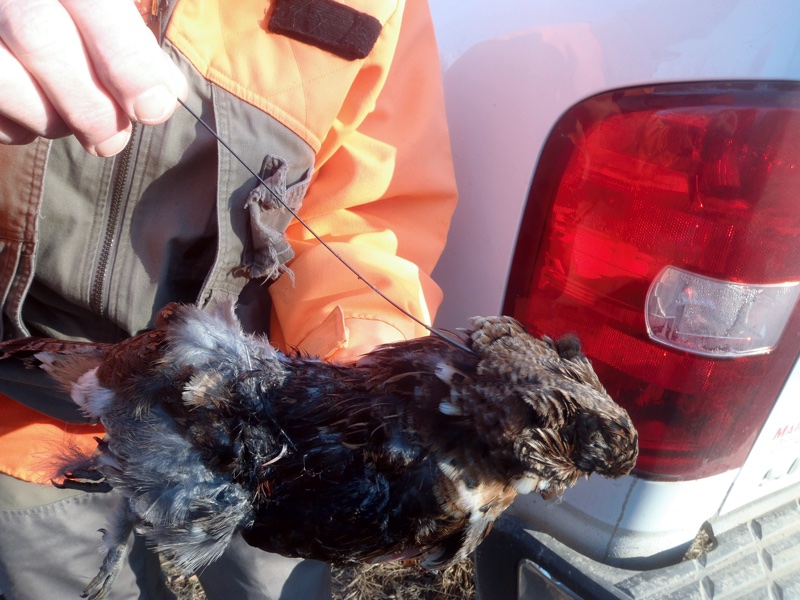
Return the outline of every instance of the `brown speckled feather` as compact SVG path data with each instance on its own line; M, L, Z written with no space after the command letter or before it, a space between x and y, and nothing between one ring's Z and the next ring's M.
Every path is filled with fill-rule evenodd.
M250 544L266 550L338 563L417 557L428 566L438 566L467 555L519 492L558 496L581 476L596 473L614 478L630 472L638 453L637 434L626 412L609 398L575 340L536 339L509 317L476 318L463 340L469 352L434 336L382 346L352 365L336 365L300 355L287 356L270 347L266 339L243 333L230 305L223 304L206 313L192 307L171 305L160 313L155 329L115 345L66 344L55 341L6 342L0 348L7 355L36 357L53 377L62 382L89 417L100 419L109 433L98 453L67 473L65 485L86 488L100 479L121 491L124 499L105 538L109 553L98 577L86 590L96 598L108 591L124 552L124 543L133 525L187 573L217 558L234 534L241 533Z

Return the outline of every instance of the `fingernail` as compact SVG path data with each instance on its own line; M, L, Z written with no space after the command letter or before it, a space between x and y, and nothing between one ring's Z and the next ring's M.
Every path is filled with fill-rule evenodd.
M128 142L131 134L130 130L123 130L105 141L98 144L93 147L88 149L90 153L100 157L108 157L116 155L124 149Z
M159 85L148 90L139 95L134 101L133 107L134 115L137 121L143 124L156 124L165 120L170 113L174 110L176 102L175 95L170 92L166 87Z

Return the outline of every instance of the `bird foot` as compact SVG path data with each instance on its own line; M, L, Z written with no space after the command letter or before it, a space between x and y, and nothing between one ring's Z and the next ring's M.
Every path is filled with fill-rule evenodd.
M98 600L105 597L110 590L122 569L127 553L128 541L132 533L135 519L127 498L119 498L109 521L109 530L100 529L103 539L103 543L107 551L99 571L82 593L82 597L91 600Z
M105 476L100 471L93 469L76 469L62 473L64 477L63 481L59 482L51 480L52 485L59 489L68 489L96 493L109 493L113 487L105 480Z
M109 549L97 574L83 591L80 597L92 600L98 600L105 597L110 590L113 584L122 568L125 557L127 553L127 543L120 543Z

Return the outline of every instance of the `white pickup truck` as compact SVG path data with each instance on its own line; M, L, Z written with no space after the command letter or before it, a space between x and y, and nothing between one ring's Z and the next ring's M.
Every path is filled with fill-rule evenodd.
M459 328L469 316L502 312L520 318L533 332L554 336L576 332L609 393L629 411L639 432L641 452L635 472L620 480L584 480L553 504L533 495L520 499L476 553L478 593L488 600L511 598L800 598L800 366L800 162L800 3L796 0L430 0L440 51L460 200L445 254L434 275L446 291L437 326Z

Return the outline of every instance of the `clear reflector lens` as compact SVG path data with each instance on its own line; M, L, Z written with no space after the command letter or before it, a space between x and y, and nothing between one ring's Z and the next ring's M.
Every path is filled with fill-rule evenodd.
M785 327L800 293L800 285L796 282L774 285L753 285L715 279L698 275L673 267L665 267L655 279L649 289L645 310L647 329L651 338L669 346L701 355L720 357L730 357L768 353L775 347Z

